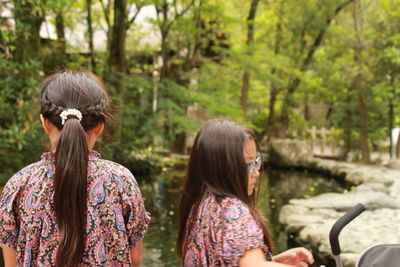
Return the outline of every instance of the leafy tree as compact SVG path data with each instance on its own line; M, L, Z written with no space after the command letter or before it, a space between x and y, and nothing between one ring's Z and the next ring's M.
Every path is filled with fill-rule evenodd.
M39 82L41 78L41 64L36 61L29 61L24 63L12 62L4 59L0 57L0 136L0 156L1 162L0 179L0 183L4 184L12 174L27 164L38 160L44 143L41 138L41 128L39 120L38 92Z

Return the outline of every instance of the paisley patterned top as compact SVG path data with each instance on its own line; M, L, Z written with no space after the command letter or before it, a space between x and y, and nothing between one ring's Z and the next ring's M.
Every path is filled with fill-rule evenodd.
M145 209L142 197L137 182L129 170L116 163L101 159L99 153L91 151L89 156L88 175L88 184L86 245L82 261L80 266L130 266L130 248L134 247L143 237L151 218ZM42 155L41 160L26 167L11 177L4 189L0 202L0 242L17 249L17 266L54 266L54 262L60 237L57 226L53 203L54 186L53 180L55 165L54 153L47 152Z
M271 260L271 254L267 246L264 242L262 229L260 225L251 214L247 206L238 199L226 197L219 202L213 193L208 193L201 205L198 214L195 219L191 215L187 224L192 223L193 228L187 237L184 247L184 255L183 266L238 266L240 258L248 249L255 248L260 248L264 251L267 260Z

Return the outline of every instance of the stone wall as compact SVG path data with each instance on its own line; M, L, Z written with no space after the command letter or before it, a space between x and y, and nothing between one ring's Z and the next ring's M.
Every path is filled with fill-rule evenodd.
M276 166L289 167L300 167L315 171L324 172L332 176L341 178L350 183L355 184L350 191L342 193L327 193L307 199L293 199L281 209L280 220L288 232L297 232L299 241L311 245L313 253L330 254L329 233L332 226L342 215L358 203L362 203L367 210L345 227L340 235L340 243L342 250L341 256L345 267L354 266L358 258L366 248L378 243L400 243L400 228L398 224L400 220L400 171L379 167L313 158L307 147L302 147L301 141L277 140L270 143L268 150L268 160Z

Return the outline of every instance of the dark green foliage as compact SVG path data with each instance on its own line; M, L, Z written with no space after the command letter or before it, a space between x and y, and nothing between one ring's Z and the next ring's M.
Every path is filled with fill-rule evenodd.
M136 177L139 180L144 177L153 177L161 171L161 158L154 153L153 151L144 149L142 150L136 149L131 146L127 146L116 143L108 143L105 148L103 152L103 157L110 160L117 162L121 164L130 170Z
M10 176L24 166L28 164L39 160L42 149L42 130L40 124L38 103L39 85L41 78L41 64L36 61L32 61L21 64L6 60L0 57L0 153L0 184L4 184Z
M322 1L299 0L260 2L254 20L254 38L251 45L246 44L247 19L251 1L238 0L232 1L177 1L177 7L165 1L166 12L158 13L162 17L149 19L150 27L142 27L142 22L131 21L126 34L124 68L110 67L109 63L113 56L104 40L105 50L94 49L93 55L86 49L88 38L78 45L66 37L66 44L59 33L78 32L82 30L79 25L88 12L83 2L69 1L8 1L4 8L11 10L9 17L0 17L1 30L0 35L0 184L5 182L11 174L30 162L37 161L47 139L40 127L38 109L35 102L38 97L39 83L48 74L64 68L90 70L92 57L96 64L95 71L105 82L113 101L111 116L104 137L100 140L98 149L107 158L126 163L133 172L159 172L159 163L151 155L155 151L186 152L194 134L203 120L214 117L227 117L254 128L261 140L265 134L280 134L282 113L288 113L288 126L286 136L293 137L293 129L302 132L312 126L336 127L334 139L340 143L350 142L349 148L358 149L361 127L354 78L357 73L362 73L362 89L365 103L370 145L387 139L390 119L395 127L399 122L399 111L400 39L399 35L400 13L398 1L383 0L369 3L362 1L365 22L362 34L364 45L361 61L356 64L354 58L355 37L352 4L346 5L335 15L336 8L350 2L346 0ZM111 30L114 13L92 3L92 22L94 30ZM44 21L58 27L57 40L39 37L39 23ZM243 112L240 102L244 70L250 74L247 113ZM330 107L330 116L309 119L306 110L314 104ZM163 1L127 1L131 12L155 3L161 8ZM155 34L164 39L143 44L143 40ZM389 105L394 109L393 118L389 114ZM12 27L11 19L17 20L16 27ZM128 20L133 18L130 12ZM313 56L306 60L311 52ZM167 62L161 64L161 58Z

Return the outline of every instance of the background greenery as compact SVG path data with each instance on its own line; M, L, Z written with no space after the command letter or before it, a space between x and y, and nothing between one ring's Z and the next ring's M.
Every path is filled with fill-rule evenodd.
M104 156L145 172L161 170L160 160L166 153L186 153L194 134L203 120L217 116L228 117L254 128L259 136L271 138L292 136L293 130L303 131L311 126L336 127L334 138L343 146L343 159L350 151L359 150L364 162L369 161L371 151L388 138L389 130L398 124L400 53L400 0L394 0L195 0L13 0L0 2L0 184L4 184L10 175L25 165L36 160L45 148L46 140L39 125L38 96L40 82L49 74L62 69L89 69L104 79L113 100L113 117L108 124L108 129L98 148ZM94 33L102 30L105 37L103 49L97 49L98 38ZM71 33L83 33L84 37L79 44L70 40ZM138 21L145 10L153 10L154 17ZM55 32L52 38L44 37L43 31L51 27ZM319 114L312 109L316 104L324 107L327 112Z

